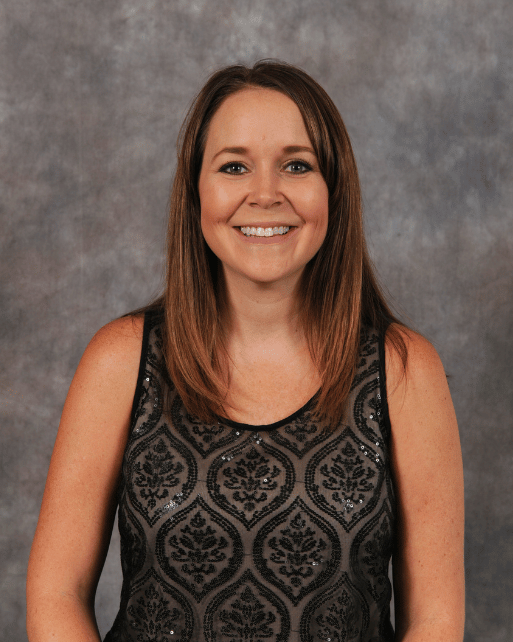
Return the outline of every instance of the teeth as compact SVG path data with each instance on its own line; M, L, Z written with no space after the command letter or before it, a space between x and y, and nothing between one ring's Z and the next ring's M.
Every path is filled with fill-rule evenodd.
M240 227L242 233L248 236L271 237L278 234L281 235L285 234L289 231L290 227L286 226L282 226L278 227L270 227L266 228L258 227Z

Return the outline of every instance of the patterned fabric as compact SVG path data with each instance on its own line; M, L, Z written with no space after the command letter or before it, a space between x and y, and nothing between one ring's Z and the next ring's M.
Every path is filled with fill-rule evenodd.
M390 429L385 395L383 340L370 330L363 333L358 368L345 417L335 428L315 418L312 400L288 418L267 426L250 426L227 420L209 426L188 414L165 374L160 327L156 317L146 314L141 363L132 416L132 428L124 456L119 504L123 584L120 609L106 642L378 642L393 640L390 612L391 588L387 572L394 539L395 505L389 458ZM164 397L170 395L169 421L163 414Z

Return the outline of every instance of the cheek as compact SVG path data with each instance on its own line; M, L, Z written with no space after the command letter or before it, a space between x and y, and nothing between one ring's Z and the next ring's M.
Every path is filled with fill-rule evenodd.
M202 225L213 225L225 222L233 211L234 200L233 195L225 187L214 185L200 190L200 198Z
M222 249L222 244L223 234L228 216L227 213L228 209L222 195L221 190L209 188L200 190L200 220L203 236L212 251L218 256Z
M324 183L324 187L322 201L322 217L324 233L326 233L328 225L329 215L329 195L327 186Z
M311 222L321 231L327 230L328 220L329 201L327 187L321 186L315 193L307 195L303 204L304 212L308 213Z

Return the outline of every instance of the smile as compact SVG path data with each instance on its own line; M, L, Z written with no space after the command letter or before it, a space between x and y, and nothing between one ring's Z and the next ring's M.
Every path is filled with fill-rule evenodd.
M277 235L281 235L285 234L290 230L290 226L282 226L278 227L269 227L265 228L261 227L241 227L240 229L242 233L246 236L271 237Z

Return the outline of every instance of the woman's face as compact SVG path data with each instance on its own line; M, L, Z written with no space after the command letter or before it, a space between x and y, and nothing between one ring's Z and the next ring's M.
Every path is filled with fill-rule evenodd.
M292 279L296 282L305 266L319 249L326 235L328 219L328 191L298 108L292 100L278 91L260 88L249 88L230 96L223 102L210 123L199 180L202 231L206 242L222 263L226 279L242 277L255 283L270 283Z

